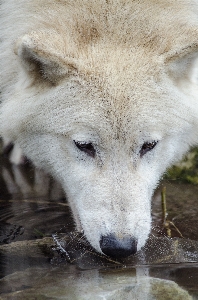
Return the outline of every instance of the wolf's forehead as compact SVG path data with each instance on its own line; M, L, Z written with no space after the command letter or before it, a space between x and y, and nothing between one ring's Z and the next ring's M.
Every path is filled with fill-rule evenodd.
M66 118L61 118L63 125L63 130L68 131L71 127L71 132L80 133L78 134L84 133L88 133L88 136L97 136L103 140L110 141L114 139L119 140L124 140L128 139L132 142L137 138L149 137L155 131L157 126L160 132L159 123L163 129L163 114L159 107L159 105L151 99L145 99L147 102L146 106L139 98L139 103L124 97L117 98L113 97L109 98L96 98L85 103L81 103L81 107L76 110L74 106L69 115L69 123L68 120L67 108L65 110ZM64 120L67 120L66 124ZM164 128L167 128L166 124Z
M77 99L72 99L73 105L69 106L69 111L66 103L63 113L65 117L60 118L65 131L71 127L71 132L75 128L76 132L85 132L90 130L93 134L99 134L97 135L107 140L118 139L127 139L132 141L135 139L155 139L154 133L166 135L176 132L184 124L185 110L183 109L178 109L179 103L175 96L162 91L162 87L156 88L146 87L146 85L141 85L139 89L133 90L129 93L124 91L119 91L112 94L103 90L99 92L97 89L92 88L88 95L81 93L81 98ZM167 105L169 106L169 116L166 115ZM68 118L69 115L69 122L64 123Z

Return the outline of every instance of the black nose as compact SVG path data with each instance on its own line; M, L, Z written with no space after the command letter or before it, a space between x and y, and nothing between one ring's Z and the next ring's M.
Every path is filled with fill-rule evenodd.
M106 236L102 236L100 240L100 246L103 253L113 258L125 258L137 252L137 241L135 238L128 236L125 237L121 239L115 238L117 237L113 234L110 234Z

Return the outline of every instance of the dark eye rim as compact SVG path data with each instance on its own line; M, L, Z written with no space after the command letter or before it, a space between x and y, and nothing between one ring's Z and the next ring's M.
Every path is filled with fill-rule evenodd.
M139 152L140 153L140 157L142 157L148 152L155 148L156 144L157 146L158 141L154 141L156 140L149 142L145 142L142 146Z
M89 143L82 142L76 141L74 139L74 143L77 148L82 152L86 153L89 156L94 158L96 153L96 151L92 143L91 142Z

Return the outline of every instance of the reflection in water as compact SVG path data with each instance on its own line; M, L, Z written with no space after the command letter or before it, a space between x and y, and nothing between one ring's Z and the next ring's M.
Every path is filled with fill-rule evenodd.
M168 300L190 300L192 298L187 292L172 281L159 279L141 275L142 270L119 270L121 271L110 270L106 271L102 270L96 270L82 271L76 270L74 266L71 265L66 268L59 268L49 269L37 268L27 269L27 271L15 273L2 280L3 288L4 293L2 299L66 299L95 300L103 299L110 300L129 300L134 299L149 300L153 299Z
M174 185L166 182L167 190L167 202L169 217L179 229L184 237L183 239L179 238L177 232L172 230L172 240L166 237L162 227L161 214L160 188L156 193L153 203L153 231L145 247L135 255L121 261L114 261L95 252L89 245L82 235L74 231L74 226L68 205L58 184L40 170L36 170L30 166L16 167L3 160L0 165L0 259L0 299L113 299L192 299L190 295L198 299L198 214L197 203L198 187L187 185Z

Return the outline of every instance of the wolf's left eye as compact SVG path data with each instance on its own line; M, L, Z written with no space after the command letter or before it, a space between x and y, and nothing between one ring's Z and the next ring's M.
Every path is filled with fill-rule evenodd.
M143 157L147 152L152 150L156 145L158 142L159 141L153 141L151 142L145 142L142 146L140 152L140 157Z
M92 157L95 157L96 150L95 150L93 145L91 144L93 143L86 143L74 141L74 142L76 146L80 151L84 152L88 155Z

